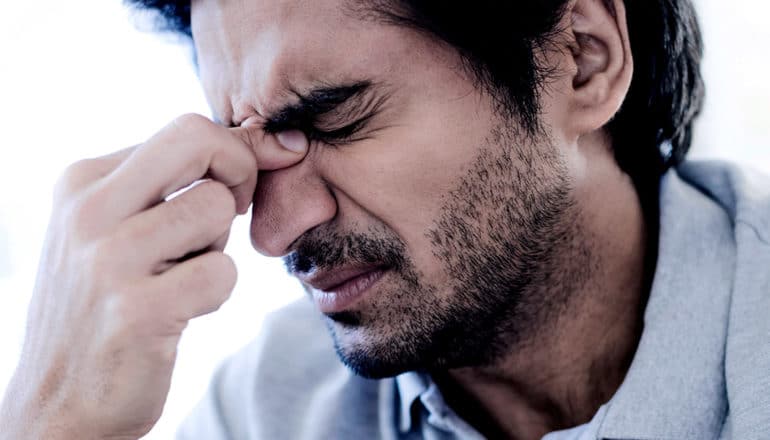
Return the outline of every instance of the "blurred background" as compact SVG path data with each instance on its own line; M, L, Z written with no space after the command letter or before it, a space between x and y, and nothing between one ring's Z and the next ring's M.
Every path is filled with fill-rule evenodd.
M52 185L65 167L78 159L101 155L141 142L179 114L190 112L210 114L184 48L160 36L138 31L119 0L89 0L72 3L58 0L39 0L35 2L6 2L0 9L0 259L0 396L14 369L24 335L26 309L33 286L42 241L51 211ZM770 3L765 0L697 0L706 43L705 72L708 93L706 109L698 125L691 157L716 157L741 162L770 173L770 52L766 49L770 43ZM161 420L146 439L170 439L182 419L203 394L214 369L230 354L256 336L265 314L303 295L297 282L287 277L279 260L263 258L251 249L248 237L248 216L237 219L227 251L236 259L240 278L230 301L217 313L194 320L182 339L171 391Z

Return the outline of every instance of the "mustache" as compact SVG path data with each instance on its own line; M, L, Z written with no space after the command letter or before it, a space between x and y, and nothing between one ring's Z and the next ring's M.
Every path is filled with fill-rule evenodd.
M398 270L402 269L407 265L407 261L404 243L394 234L383 231L369 231L365 233L356 232L344 233L314 229L306 233L295 244L294 251L282 258L287 271L292 275L311 272L318 269L332 270L339 267L351 265L382 265Z

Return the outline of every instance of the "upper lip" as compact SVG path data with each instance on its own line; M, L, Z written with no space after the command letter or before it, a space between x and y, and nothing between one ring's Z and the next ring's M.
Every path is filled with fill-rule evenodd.
M328 270L319 269L308 274L296 275L302 282L307 284L318 290L326 292L333 291L333 288L341 285L354 278L364 274L381 268L381 266L375 265L357 265L353 266L347 266L336 269L326 269Z

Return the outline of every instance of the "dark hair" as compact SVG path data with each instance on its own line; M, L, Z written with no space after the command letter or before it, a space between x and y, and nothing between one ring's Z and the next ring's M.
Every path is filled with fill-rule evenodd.
M633 178L643 204L655 210L659 177L669 167L682 161L690 146L694 120L702 108L704 88L700 70L702 42L694 8L690 0L625 0L626 14L634 63L634 74L629 92L620 110L606 127L611 136L618 165ZM469 69L521 122L522 127L531 133L538 127L539 97L552 72L537 63L537 53L551 42L568 0L539 0L522 2L487 0L473 2L437 0L368 0L346 3L358 12L374 13L371 17L381 18L425 32L455 47ZM124 0L131 5L159 13L161 29L192 37L189 0ZM612 0L604 0L610 8Z

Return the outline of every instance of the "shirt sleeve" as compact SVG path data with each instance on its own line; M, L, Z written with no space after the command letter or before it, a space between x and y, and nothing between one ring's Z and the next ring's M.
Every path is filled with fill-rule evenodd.
M336 428L340 418L336 417L341 397L361 388L351 383L351 373L338 361L330 336L310 301L304 300L272 313L266 317L258 337L227 359L215 372L205 395L178 429L176 439L181 440L226 440L372 438L368 437L343 437L325 434Z
M222 403L222 397L223 393L222 384L223 367L220 367L212 380L206 393L203 398L194 408L182 423L178 429L176 435L176 440L231 440L233 437L225 423L226 417Z

